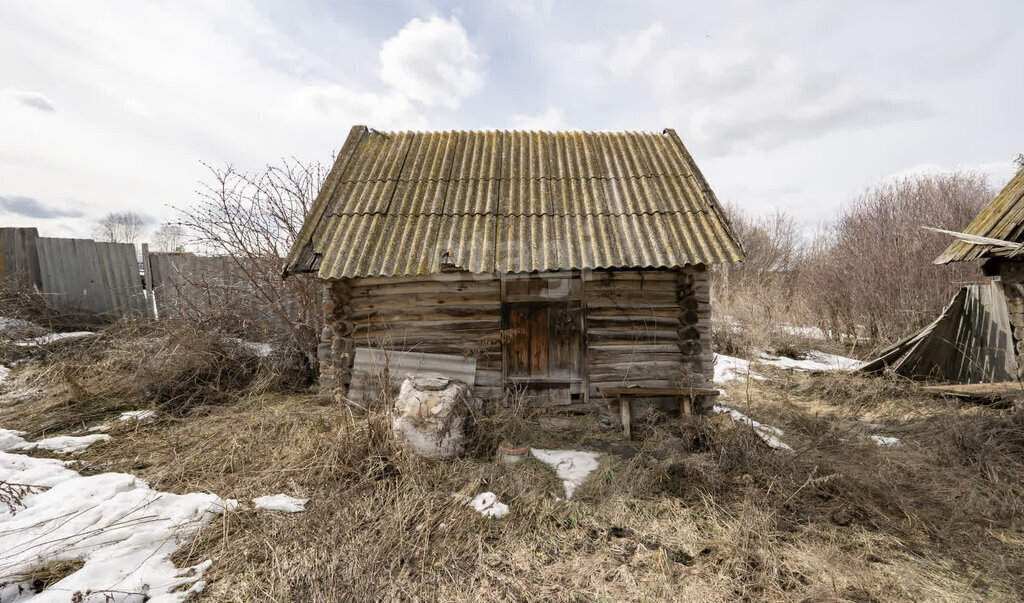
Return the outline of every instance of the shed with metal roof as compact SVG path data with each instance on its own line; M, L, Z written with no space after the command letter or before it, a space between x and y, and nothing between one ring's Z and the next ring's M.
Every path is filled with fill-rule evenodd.
M358 125L351 130L285 262L284 274L311 273L326 281L330 295L321 347L322 384L363 405L372 401L379 381L353 362L358 348L431 355L431 367L450 355L453 368L460 359L475 358L474 392L484 399L524 391L535 403L604 410L603 389L614 386L670 387L707 385L712 375L708 265L744 258L716 197L676 133L535 132L509 131L382 132Z

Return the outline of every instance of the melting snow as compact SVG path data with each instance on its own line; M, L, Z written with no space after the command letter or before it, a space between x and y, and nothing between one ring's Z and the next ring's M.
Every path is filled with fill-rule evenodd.
M10 370L10 369L2 365L0 365L0 383L3 383L6 379L9 374Z
M237 344L247 351L258 357L267 357L271 355L273 351L273 346L268 343L263 343L243 340L239 338L231 337L227 339Z
M5 451L21 449L28 443L21 437L25 435L23 431L0 429L0 451Z
M863 363L855 359L829 354L815 350L811 350L805 354L805 358L801 360L764 354L760 356L760 363L778 367L812 371L845 370L851 370L860 367Z
M43 449L58 453L75 453L83 451L94 442L110 440L111 436L104 434L98 434L83 436L58 436L47 438L33 442L29 442L23 439L25 432L19 431L0 429L0 451L13 451L37 449Z
M86 331L79 332L59 333L53 333L38 337L24 340L16 342L16 345L24 347L31 346L37 346L46 345L62 339L77 338L96 334L95 333Z
M15 318L0 316L0 335L5 335L11 337L15 336L17 332L35 328L39 328L37 324L24 320Z
M787 369L806 371L850 370L860 367L863 363L857 360L814 350L805 353L805 358L799 360L781 356L774 356L762 353L755 363ZM714 381L718 383L733 381L742 381L749 377L755 380L764 380L763 376L751 370L751 363L744 359L718 354L714 354Z
M763 380L764 377L750 370L750 362L746 360L720 354L714 354L714 382L741 381L746 379L749 374L750 379Z
M95 434L83 436L56 436L28 443L24 449L40 448L54 452L67 454L81 452L87 448L92 444L97 442L110 440L112 436L105 434Z
M129 474L109 473L84 477L66 467L66 462L0 452L0 480L33 486L14 513L0 506L0 585L0 601L68 601L75 592L91 593L78 600L85 602L118 601L180 601L203 588L201 578L210 561L188 568L176 568L168 557L214 515L233 508L236 503L210 494L177 495L152 490L145 482ZM28 583L20 582L29 571L43 564L72 560L82 561L85 565L33 597ZM0 439L19 433L1 430Z
M713 412L720 414L729 414L734 421L751 426L761 439L771 448L785 450L793 450L790 446L778 439L778 436L783 436L783 431L779 428L763 424L752 419L739 411L723 405L713 405Z
M495 494L491 492L484 492L471 499L467 496L457 493L451 496L488 518L500 519L509 513L509 505L500 502Z
M267 510L296 513L305 511L305 505L309 499L302 499L296 498L283 494L275 494L254 498L253 502L256 507Z
M119 417L120 422L134 419L140 421L151 418L157 413L153 410L137 410L135 411L129 411L121 413Z
M582 484L588 475L598 468L598 458L600 454L595 452L571 450L548 450L531 448L531 453L539 460L553 467L557 475L563 482L567 499L571 498L577 487Z
M899 438L888 436L875 435L871 435L870 438L876 442L879 446L892 447L898 447L901 445L901 441Z

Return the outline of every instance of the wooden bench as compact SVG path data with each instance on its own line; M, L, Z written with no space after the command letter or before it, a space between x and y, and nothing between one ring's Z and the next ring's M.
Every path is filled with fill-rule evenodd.
M696 397L719 394L718 389L700 388L655 388L606 387L597 389L600 393L618 397L620 416L626 440L631 438L631 415L630 396L637 397L676 397L680 399L679 406L681 416L693 414L693 402Z

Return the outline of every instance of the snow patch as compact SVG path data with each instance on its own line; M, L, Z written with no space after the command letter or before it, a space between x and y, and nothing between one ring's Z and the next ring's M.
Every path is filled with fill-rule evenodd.
M23 438L25 431L0 429L0 451L5 451L22 449L28 444Z
M759 363L786 369L793 369L807 371L854 370L863 365L862 361L814 350L805 353L805 358L799 360L786 357L768 355L761 353Z
M0 385L4 382L10 373L10 369L0 364Z
M875 435L871 435L870 438L874 441L880 446L889 447L899 447L902 443L900 439L895 437L887 436Z
M83 436L58 436L47 438L35 442L31 442L23 449L43 449L58 453L69 454L81 452L94 443L102 441L107 441L111 439L111 436L106 434L95 434Z
M763 376L751 371L750 366L750 362L746 360L720 354L714 354L714 382L718 383L732 381L742 381L749 377L755 380L764 380Z
M479 494L471 499L466 495L456 493L451 496L478 512L486 518L500 519L509 513L509 506L499 501L496 494L490 491Z
M13 514L5 506L0 508L0 583L9 583L0 590L0 601L25 600L18 589L30 585L11 582L41 564L75 560L85 562L81 568L52 585L32 599L38 601L68 601L74 592L92 592L81 601L182 601L191 593L202 589L201 576L211 562L187 568L176 568L168 558L180 545L194 537L200 527L215 515L234 508L236 503L208 493L179 495L155 491L135 476L119 473L83 476L67 468L65 462L0 452L0 480L33 486ZM5 436L18 432L4 431Z
M253 504L258 508L266 510L296 513L305 511L305 505L309 499L304 499L296 498L283 494L277 494L258 497L252 500Z
M40 346L49 344L62 339L78 338L95 334L94 332L84 331L79 332L57 333L52 333L41 336L16 342L16 345L24 347L33 346Z
M9 317L0 316L0 335L11 337L18 336L19 333L33 329L39 329L40 327L34 323L25 320Z
M98 425L88 428L89 433L90 432L102 432L107 431L111 428L107 425Z
M595 452L572 450L548 450L531 448L531 454L540 461L553 467L558 477L562 479L567 499L571 498L574 492L583 482L589 474L598 468L598 459L600 454Z
M713 411L718 414L729 414L735 422L742 423L751 426L761 439L770 447L774 449L787 450L793 450L790 446L781 441L779 437L783 435L783 431L777 427L766 425L752 419L739 411L723 405L713 405Z
M815 350L811 350L805 354L805 358L798 359L761 353L756 363L786 369L805 371L853 370L863 365L862 361ZM764 380L763 376L753 371L749 361L739 358L718 354L714 354L714 382L719 383L733 381L742 381L749 377L755 380Z
M82 436L58 436L47 438L33 442L29 442L23 439L25 432L13 430L0 429L0 451L14 451L38 449L43 449L58 453L75 453L83 451L94 442L110 440L111 436L104 434L98 434Z
M138 410L134 411L127 411L122 413L119 417L119 421L126 421L134 419L134 420L141 421L154 417L157 412L153 410Z
M231 337L227 339L235 343L253 355L261 358L270 356L273 352L273 348L272 344L259 342L247 341L239 338Z

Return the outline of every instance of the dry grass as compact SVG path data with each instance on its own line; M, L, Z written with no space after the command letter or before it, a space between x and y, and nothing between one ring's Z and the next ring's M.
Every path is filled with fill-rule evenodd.
M780 372L764 383L734 388L731 404L763 422L781 427L794 454L772 452L747 427L724 428L712 421L666 419L637 427L643 438L632 447L614 443L616 432L600 431L595 419L576 432L546 432L531 410L513 404L477 411L466 458L442 464L409 457L391 443L387 412L356 416L324 398L248 388L185 413L161 412L153 423L111 421L128 403L111 401L88 412L69 402L68 385L58 379L34 382L47 389L4 408L4 427L42 430L44 425L113 423L112 440L92 446L80 456L82 472L123 471L139 475L155 488L174 492L207 491L242 501L242 507L213 523L175 555L179 566L213 558L206 601L458 600L892 600L1019 600L1024 593L1024 534L1020 520L1024 506L1024 420L1018 411L956 406L901 382L845 376L785 376ZM533 459L511 468L493 460L494 447L506 440L553 447L605 445L624 454L608 456L570 502L557 499L562 487L549 468ZM502 520L487 520L456 502L451 493L475 494L493 490L513 511ZM280 492L311 499L305 513L291 515L251 509L250 498ZM905 442L901 448L881 448L865 437L873 433L897 436ZM15 380L23 385L62 364L55 362L41 369L21 369ZM82 382L87 391L113 376L118 363L106 360L97 382ZM47 394L66 400L64 405L50 405Z
M4 386L9 400L24 402L4 409L5 421L19 424L34 437L54 432L87 427L115 412L145 408L157 409L166 415L181 417L206 412L210 407L235 401L245 396L267 391L288 391L303 387L309 379L301 358L275 354L261 358L244 344L199 325L166 321L124 320L104 329L94 336L61 340L38 347L13 347L17 352L38 360L16 372Z

